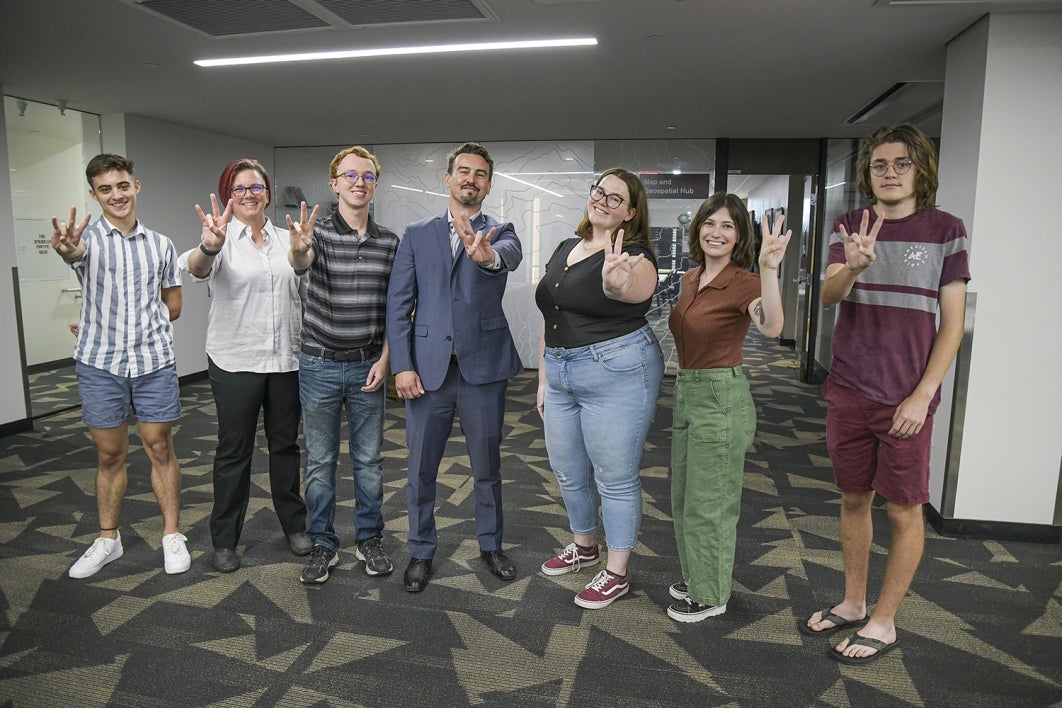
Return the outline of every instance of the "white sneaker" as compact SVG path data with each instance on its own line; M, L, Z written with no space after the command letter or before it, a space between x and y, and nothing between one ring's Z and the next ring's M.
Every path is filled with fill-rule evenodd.
M113 539L98 537L83 555L69 568L69 577L78 579L90 577L96 573L106 564L121 557L124 551L121 541L120 533L118 533L117 538Z
M169 574L180 574L190 569L190 556L187 550L185 543L188 539L180 532L176 533L165 535L162 540L164 555L165 571Z

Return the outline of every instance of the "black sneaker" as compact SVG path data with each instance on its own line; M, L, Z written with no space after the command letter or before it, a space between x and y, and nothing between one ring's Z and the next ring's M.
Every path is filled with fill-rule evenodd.
M393 570L393 566L383 548L381 539L377 537L368 539L357 544L357 548L355 554L357 559L365 562L365 572L371 576L390 575Z
M303 584L323 583L329 579L329 569L335 567L338 563L338 557L337 553L322 545L316 544L310 552L309 561L302 573L300 579Z
M669 588L669 593L672 598L677 600L684 601L689 595L687 581L681 581L671 585Z
M707 618L720 615L726 612L727 607L726 604L715 606L702 605L691 598L687 596L685 601L670 605L667 610L667 614L676 621L689 623L698 622Z

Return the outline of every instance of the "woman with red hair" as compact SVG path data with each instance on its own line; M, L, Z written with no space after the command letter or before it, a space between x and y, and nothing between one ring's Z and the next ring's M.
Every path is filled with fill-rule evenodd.
M212 213L208 215L195 205L203 226L200 244L179 257L179 265L197 282L208 282L211 296L206 341L209 375L218 419L218 441L213 468L214 502L210 523L214 566L219 572L234 572L241 564L236 552L250 496L251 461L256 439L259 415L262 411L269 455L269 480L274 507L293 554L307 555L313 544L305 534L306 508L300 493L300 450L297 440L301 413L298 374L302 306L301 281L288 262L289 232L272 224L266 215L272 191L269 175L258 161L242 158L228 164L218 180L218 195L211 194ZM222 213L219 199L228 201Z

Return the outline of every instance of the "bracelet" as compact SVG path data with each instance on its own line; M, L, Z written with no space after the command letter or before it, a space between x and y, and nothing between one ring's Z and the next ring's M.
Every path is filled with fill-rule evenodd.
M204 254L208 256L213 257L217 256L221 251L221 249L215 250L210 250L205 247L204 243L201 242L199 245L199 250Z

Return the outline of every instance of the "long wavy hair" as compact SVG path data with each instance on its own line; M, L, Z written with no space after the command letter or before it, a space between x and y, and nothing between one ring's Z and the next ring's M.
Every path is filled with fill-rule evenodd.
M915 182L916 212L935 206L935 197L939 185L937 153L932 141L918 128L908 123L895 126L878 128L864 143L859 155L857 171L857 187L862 197L872 204L876 203L871 180L870 164L873 151L881 145L889 143L903 143L907 148L909 157L914 164Z

